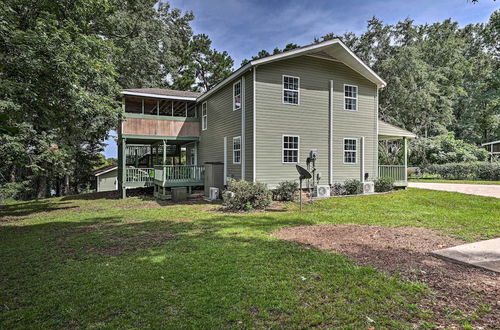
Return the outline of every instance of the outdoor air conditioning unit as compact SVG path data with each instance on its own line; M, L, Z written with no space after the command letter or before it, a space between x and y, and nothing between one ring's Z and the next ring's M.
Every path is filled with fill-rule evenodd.
M374 193L374 183L372 182L364 182L363 185L363 192L366 193Z
M328 185L316 185L315 190L315 196L324 198L326 197L330 197L330 186Z
M215 200L219 199L219 188L215 187L210 187L209 192L209 200Z

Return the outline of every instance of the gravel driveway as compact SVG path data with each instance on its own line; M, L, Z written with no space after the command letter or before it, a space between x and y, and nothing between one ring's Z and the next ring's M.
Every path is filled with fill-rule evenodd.
M414 188L420 188L425 189L447 191L484 196L500 198L500 185L473 184L437 183L429 183L413 182L409 182L407 186Z

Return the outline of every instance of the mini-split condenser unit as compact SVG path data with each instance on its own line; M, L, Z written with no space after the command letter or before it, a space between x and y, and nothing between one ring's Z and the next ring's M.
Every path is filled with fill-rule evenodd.
M219 199L219 188L215 187L210 187L209 192L209 200L215 200Z
M364 182L363 185L363 193L374 193L374 183L372 182Z
M318 197L330 197L330 186L328 185L316 185L315 190L315 196Z

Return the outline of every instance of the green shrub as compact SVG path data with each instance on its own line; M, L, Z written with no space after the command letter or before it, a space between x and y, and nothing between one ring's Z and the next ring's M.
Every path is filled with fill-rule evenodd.
M483 148L455 138L453 132L429 138L422 138L411 140L409 147L409 163L414 166L425 166L429 164L442 164L468 162L484 161L487 157L487 151Z
M245 211L255 209L265 209L272 201L272 194L265 184L261 183L255 183L247 181L238 181L231 179L228 182L228 186L226 192L223 193L223 200L224 204L228 209L238 211Z
M25 181L21 182L11 182L0 185L0 204L7 200L13 199L14 200L22 200L30 198L33 194L33 190L30 185L30 181Z
M344 185L341 183L334 183L331 188L331 194L335 195L336 196L343 195L347 195L347 192Z
M344 182L344 186L347 195L352 195L361 194L363 191L363 187L362 182L356 179L349 179Z
M469 163L459 163L437 164L426 166L423 172L432 175L438 175L441 179L458 180L477 180L496 181L500 180L500 164L496 163L480 162L473 162Z
M288 201L294 201L297 195L298 195L299 185L297 182L293 181L284 181L279 183L277 187L273 190L273 200Z
M375 192L385 192L392 191L394 188L394 179L387 177L378 177L374 182L374 188Z

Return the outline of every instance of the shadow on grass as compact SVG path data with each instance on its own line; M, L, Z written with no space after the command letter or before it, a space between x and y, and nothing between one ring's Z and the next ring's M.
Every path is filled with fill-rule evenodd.
M84 221L43 223L24 226L21 233L18 226L0 226L1 243L0 256L4 262L0 275L5 280L1 285L5 293L5 306L12 306L0 323L4 326L29 326L35 322L42 327L88 326L98 323L103 326L118 327L163 326L168 323L172 328L187 327L332 327L348 324L358 328L366 327L366 315L370 315L381 326L398 327L412 316L404 307L409 301L413 301L418 290L414 286L383 275L370 268L356 266L345 257L272 239L264 235L252 235L280 226L312 224L298 217L280 220L272 216L257 217L219 214L212 213L205 219L188 222L169 220L139 222L119 216L90 217Z
M4 205L0 205L0 222L3 217L22 217L30 215L34 213L43 212L48 212L67 209L72 209L80 207L78 206L62 206L70 203L66 202L62 202L46 199L44 200L34 201L30 201L12 204Z

